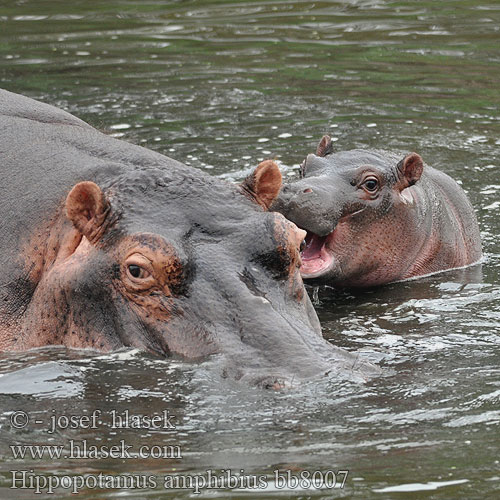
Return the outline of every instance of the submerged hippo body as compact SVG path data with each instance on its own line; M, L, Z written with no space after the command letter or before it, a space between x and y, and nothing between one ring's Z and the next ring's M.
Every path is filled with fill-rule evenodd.
M224 358L223 370L227 375L270 386L282 386L286 381L333 371L351 373L356 357L327 343L321 336L318 320L301 282L299 246L305 234L278 214L264 211L282 186L279 171L272 161L263 164L239 187L211 177L157 153L106 136L70 114L19 95L0 90L0 250L2 269L0 280L0 350L20 350L52 344L109 351L126 346L148 350L163 355L178 354L191 359L217 353Z
M473 209L461 187L447 175L424 164L420 156L414 152L405 156L383 151L356 150L334 153L330 138L326 135L320 143L316 155L310 154L301 166L301 179L284 187L271 208L280 212L300 227L308 231L307 245L302 254L301 277L320 283L343 287L368 287L468 265L476 262L482 257L479 229Z

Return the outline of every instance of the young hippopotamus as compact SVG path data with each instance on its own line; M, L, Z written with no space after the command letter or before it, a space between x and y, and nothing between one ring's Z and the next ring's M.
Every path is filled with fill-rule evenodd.
M162 355L176 354L192 359L220 353L224 374L268 387L285 387L290 381L334 371L352 378L369 369L352 354L330 345L322 338L319 323L301 280L299 247L306 234L279 214L265 211L281 189L281 176L275 163L265 161L238 187L145 149L107 136L66 112L6 91L0 91L0 250L2 269L0 277L0 350L22 350L51 344L108 351L127 346L146 350Z
M334 153L331 139L324 135L315 154L308 155L301 167L301 180L284 186L271 208L280 212L302 229L307 230L306 247L302 252L301 274L304 279L340 287L369 287L469 265L481 259L480 233L473 208L459 185L447 175L425 164L416 152L405 156L383 151L356 150Z

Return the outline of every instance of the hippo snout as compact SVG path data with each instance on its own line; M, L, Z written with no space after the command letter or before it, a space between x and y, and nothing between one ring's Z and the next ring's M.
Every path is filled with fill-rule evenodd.
M316 372L317 367L308 371L307 376L303 373L293 374L286 369L273 369L269 367L265 370L244 370L238 380L243 381L246 385L269 390L288 390L300 387L304 383L311 380L316 380L322 377L327 376L332 366L323 365L323 360L318 358L315 362L322 367Z
M315 179L308 179L306 178L289 185L284 186L280 193L278 198L271 209L281 213L288 219L293 222L299 227L307 230L321 236L326 236L333 231L341 213L342 204L339 196L338 199L338 205L332 202L332 190L331 186L323 185ZM324 202L329 199L329 203Z
M337 347L327 344L324 349L324 354L311 356L311 352L304 351L305 360L298 360L293 366L295 373L290 373L287 368L273 369L269 366L262 370L255 368L248 369L232 364L230 369L228 364L224 371L226 376L243 382L248 386L264 389L277 391L297 389L305 383L311 382L316 383L323 379L329 379L348 380L364 383L374 377L380 376L381 370L378 366L374 365L363 359L357 354L347 352Z
M298 385L299 381L294 377L276 374L277 375L265 375L245 376L241 379L247 382L252 386L257 386L255 387L271 390L283 390L289 389Z

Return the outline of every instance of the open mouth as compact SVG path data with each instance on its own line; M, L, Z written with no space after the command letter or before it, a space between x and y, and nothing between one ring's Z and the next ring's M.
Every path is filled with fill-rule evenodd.
M300 270L301 274L303 278L312 278L320 276L331 269L334 263L334 259L326 244L328 240L333 234L333 232L326 236L319 236L308 231L305 239L306 245L305 249L301 253L302 264Z

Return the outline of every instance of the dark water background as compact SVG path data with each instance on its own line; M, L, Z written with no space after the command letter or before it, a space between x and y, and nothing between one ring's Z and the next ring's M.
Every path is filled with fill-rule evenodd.
M202 474L208 469L267 475L269 488L264 492L207 490L196 496L189 490L86 490L79 496L90 499L133 498L500 498L500 244L499 114L500 98L500 3L496 1L391 1L387 0L299 1L105 1L0 1L0 86L60 106L103 130L233 181L242 178L263 158L277 158L285 174L294 177L305 154L313 151L323 133L330 133L338 149L375 147L419 152L427 162L460 180L477 210L484 243L484 265L356 294L319 290L317 304L325 335L335 344L361 353L382 365L387 375L364 385L321 380L283 393L261 391L218 379L209 362L201 365L153 358L136 352L91 356L58 348L0 357L0 499L33 498L33 493L10 489L12 470L33 470L37 474L75 475L90 474ZM9 444L62 444L87 438L90 444L116 443L123 438L130 446L168 444L181 446L183 459L14 460ZM54 414L89 414L98 407L107 416L113 410L152 415L167 409L178 418L176 430L112 431L105 423L96 431L76 429L47 434L48 417ZM278 490L272 480L273 469L350 471L343 490ZM25 430L13 430L8 419L14 410L26 410L33 420ZM36 417L47 425L34 425Z

